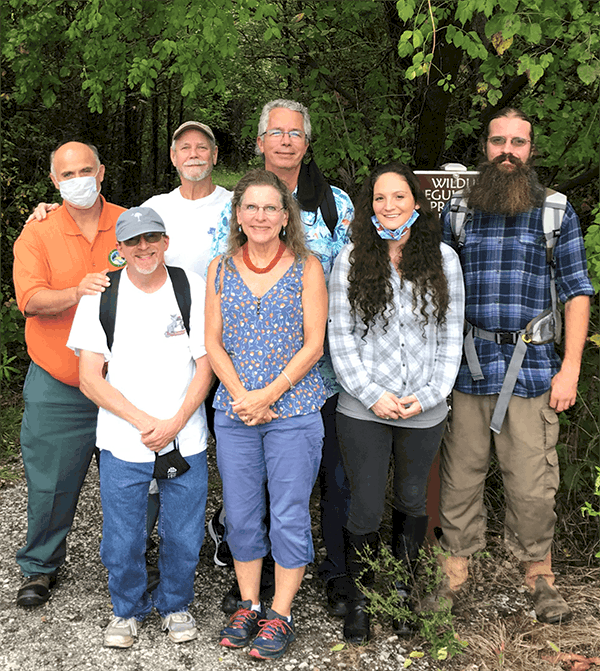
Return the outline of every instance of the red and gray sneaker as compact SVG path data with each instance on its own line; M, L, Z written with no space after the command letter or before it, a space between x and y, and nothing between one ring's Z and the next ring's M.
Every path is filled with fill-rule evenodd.
M251 610L251 600L247 600L242 602L238 602L238 609L230 618L230 625L221 630L220 635L221 638L220 645L225 647L236 648L240 648L244 647L250 643L256 635L260 628L259 621L264 621L266 614L262 605L260 611L255 611Z
M271 609L267 610L267 619L259 621L260 631L252 643L249 655L259 659L277 659L284 655L290 643L295 640L295 627L292 616L289 621Z

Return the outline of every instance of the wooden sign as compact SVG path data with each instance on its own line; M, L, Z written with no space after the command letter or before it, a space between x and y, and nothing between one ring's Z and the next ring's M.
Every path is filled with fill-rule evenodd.
M454 170L452 164L450 169L435 171L414 171L419 180L420 186L429 201L434 212L440 215L444 206L449 200L453 193L463 190L474 182L478 174L476 171L468 171L462 166L455 164L458 169Z

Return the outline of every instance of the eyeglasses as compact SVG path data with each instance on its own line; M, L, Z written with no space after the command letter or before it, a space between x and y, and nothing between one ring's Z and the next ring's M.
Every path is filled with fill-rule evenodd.
M160 241L164 234L160 232L148 232L141 234L137 235L129 239L121 241L125 246L132 247L139 245L142 237L148 243L156 243Z
M287 135L291 141L296 141L304 139L305 135L304 131L297 130L285 131L281 129L275 128L274 129L270 129L263 133L262 136L266 135L271 138L281 138L282 136Z
M259 206L252 204L243 204L240 209L243 213L249 216L256 216L259 212L262 209L266 217L274 217L278 215L278 213L285 209L284 207L278 208L273 205Z
M488 141L491 145L499 147L499 146L503 146L508 142L514 147L523 147L531 141L531 140L519 137L514 137L509 140L503 136L493 136L488 138Z

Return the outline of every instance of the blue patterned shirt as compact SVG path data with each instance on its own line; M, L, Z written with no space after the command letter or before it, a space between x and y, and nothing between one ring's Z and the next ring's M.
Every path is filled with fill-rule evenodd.
M283 276L260 298L255 297L245 284L232 259L220 260L215 279L215 292L220 290L223 327L222 341L243 387L248 390L262 389L279 376L284 368L304 344L304 318L302 300L304 263L293 263ZM314 365L308 373L289 390L284 393L272 407L281 419L318 412L326 400L325 392L318 366ZM214 409L225 411L229 417L236 418L231 406L233 400L224 385L220 383L213 404Z
M339 188L332 186L338 216L338 220L332 235L323 218L320 208L315 212L301 210L301 216L306 232L306 243L309 249L317 255L322 265L327 282L335 260L340 251L349 240L348 235L348 227L354 216L354 207L348 195ZM226 252L231 214L231 203L229 202L224 208L219 219L213 239L210 256L211 261L217 256ZM324 382L328 398L338 393L339 389L331 363L330 357L327 352L319 362L319 369Z
M546 257L541 207L515 216L506 216L475 211L472 220L466 223L465 245L458 250L463 270L466 290L465 319L472 324L487 331L518 331L525 328L527 323L550 305L550 272ZM578 217L568 202L554 252L558 297L562 302L579 295L593 295L593 289L587 273L586 257ZM455 388L464 393L479 395L499 393L515 347L511 344L498 344L475 337L475 346L484 377L482 381L474 381L463 356ZM513 393L521 397L537 397L550 389L552 377L559 371L561 363L552 343L542 345L529 345ZM442 213L443 239L454 246L448 203Z

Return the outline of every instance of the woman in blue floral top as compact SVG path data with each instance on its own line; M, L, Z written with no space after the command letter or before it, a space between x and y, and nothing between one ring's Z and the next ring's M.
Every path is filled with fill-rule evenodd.
M238 609L221 633L221 646L239 648L250 644L250 655L259 658L279 658L296 635L290 606L302 580L305 567L314 557L308 501L318 472L321 456L323 429L320 409L327 398L317 364L323 350L327 310L327 295L323 271L317 258L308 252L297 204L282 181L271 172L255 169L242 178L234 191L228 252L214 259L207 274L206 347L212 367L221 382L214 401L218 464L223 484L228 543L232 553L241 596ZM270 609L259 601L262 560L270 550L275 561L275 594ZM267 488L271 523L268 532L264 520L267 509Z

